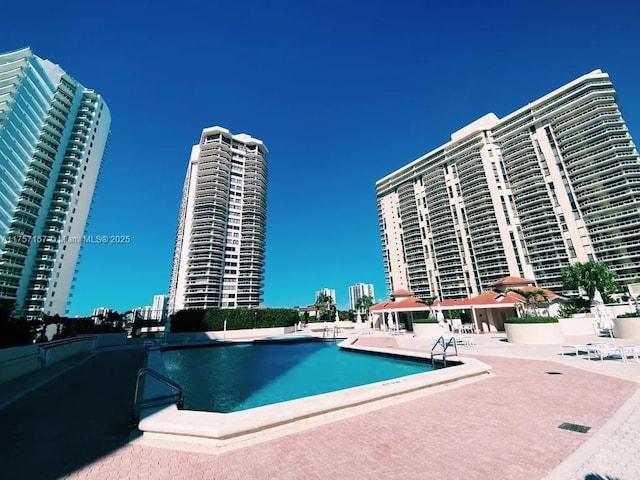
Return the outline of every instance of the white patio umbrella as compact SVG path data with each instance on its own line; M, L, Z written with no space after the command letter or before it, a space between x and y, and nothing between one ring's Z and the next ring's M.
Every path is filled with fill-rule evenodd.
M394 321L393 317L392 312L388 312L388 321L387 319L388 329L390 330L394 329Z
M336 325L338 321L339 323L339 315L337 310L336 309L335 316L335 321Z
M596 310L595 314L596 314L597 321L600 329L604 329L608 330L610 336L613 342L613 322L605 305L600 291L596 289L594 294L593 303Z
M358 311L357 314L356 319L356 323L357 325L361 325L362 323L362 317L360 311Z

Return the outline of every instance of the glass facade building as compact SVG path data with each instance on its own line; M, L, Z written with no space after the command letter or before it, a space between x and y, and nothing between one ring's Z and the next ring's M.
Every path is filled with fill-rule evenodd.
M84 87L57 65L36 56L27 48L0 55L0 298L15 302L18 314L38 319L43 313L65 315L93 195L106 145L111 119L109 110L101 95Z

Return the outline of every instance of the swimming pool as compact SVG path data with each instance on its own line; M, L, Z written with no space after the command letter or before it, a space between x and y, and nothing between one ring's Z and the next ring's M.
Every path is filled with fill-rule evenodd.
M491 367L474 358L458 358L445 368L403 376L308 397L299 398L228 413L182 409L175 404L157 405L156 399L169 397L174 391L166 384L151 377L146 378L141 388L141 400L151 404L140 410L138 429L142 434L139 440L150 445L161 445L183 443L190 447L198 443L208 452L213 448L233 448L284 435L321 424L397 403L466 381L473 381L486 378ZM430 351L409 351L381 344L377 347L359 344L358 336L340 342L340 348L361 355L373 356L378 355L409 358L430 365ZM163 375L168 375L163 355L171 349L183 349L183 345L175 345L148 349L145 367ZM269 382L263 382L260 389L267 389L266 383L276 383L281 376L276 376ZM341 371L333 365L325 365L327 370ZM202 347L203 351L211 348L207 345ZM350 376L343 371L343 376Z
M164 351L162 355L168 376L183 387L185 395L184 409L190 410L228 413L330 392L430 371L434 368L423 359L409 360L342 350L334 342L303 342L282 344L243 344L198 348L190 348Z

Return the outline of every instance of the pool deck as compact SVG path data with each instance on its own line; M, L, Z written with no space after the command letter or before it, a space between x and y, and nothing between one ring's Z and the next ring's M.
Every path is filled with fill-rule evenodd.
M281 402L229 413L223 413L178 409L176 405L151 407L141 410L138 428L145 438L138 442L157 446L159 442L187 442L191 450L195 444L208 446L199 450L212 453L257 443L266 439L271 439L332 421L397 403L402 400L424 395L425 390L485 378L489 375L490 367L477 359L449 356L449 368L441 368L398 378L394 378L326 393ZM385 347L379 348L355 336L339 343L343 349L418 359L430 365L430 351L415 349L411 350ZM147 355L147 367L167 377L161 348L152 348ZM152 399L157 396L171 395L172 389L154 380L143 388L142 399ZM271 344L277 337L268 337ZM291 340L285 339L279 343L284 344Z
M506 479L591 480L611 478L640 479L640 363L611 360L601 361L561 354L561 346L520 346L506 343L502 334L475 335L476 347L459 347L460 355L476 358L492 367L491 377L397 401L392 398L379 408L348 412L350 416L329 417L256 444L213 453L205 446L130 440L128 424L136 370L143 364L142 347L101 349L97 354L56 365L0 386L0 454L3 478L74 479L368 479ZM427 341L408 336L366 335L358 343L375 347L425 351ZM564 422L592 427L586 434L557 428ZM567 338L567 344L604 340L593 337Z

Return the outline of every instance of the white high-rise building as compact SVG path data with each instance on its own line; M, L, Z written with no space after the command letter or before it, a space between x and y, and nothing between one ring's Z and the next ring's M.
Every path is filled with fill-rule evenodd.
M203 130L199 144L193 147L184 185L174 256L169 301L169 313L185 309L256 307L260 305L263 293L266 222L267 172L267 149L262 141L245 134L233 134L223 127L215 126Z
M168 296L166 295L155 295L153 301L151 319L161 322L166 321Z
M333 289L324 288L320 290L315 292L315 296L316 300L317 302L317 300L321 294L323 294L330 298L331 298L333 304L336 304L336 291Z
M18 311L32 320L44 314L65 316L79 253L95 187L109 132L111 117L103 98L92 90L86 89L59 66L38 57L28 48L0 55L0 251L0 298L15 302Z
M115 310L105 307L98 307L93 310L91 317L95 320L101 321L102 320L106 318L111 312L115 312Z
M388 291L407 288L418 297L462 298L478 294L503 277L514 276L535 280L538 286L562 292L562 269L573 263L593 260L607 263L623 284L640 278L640 158L619 109L616 93L607 74L596 70L573 81L501 119L492 114L488 114L453 134L450 141L378 181L376 185L379 216Z
M366 296L370 297L374 304L375 300L374 288L373 284L356 283L358 284L349 287L349 294L350 310L356 310L356 305L359 299Z

